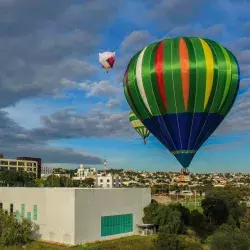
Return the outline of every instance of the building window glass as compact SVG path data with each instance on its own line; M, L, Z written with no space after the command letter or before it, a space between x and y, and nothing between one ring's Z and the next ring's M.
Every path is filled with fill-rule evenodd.
M18 165L17 164L17 162L15 161L10 161L9 165L14 166Z
M13 204L10 204L10 213L12 216L13 212Z
M25 166L24 162L18 162L18 166Z
M8 161L1 161L0 165L1 164L2 165L8 165Z
M24 218L25 214L25 205L23 203L21 206L21 217Z
M110 181L108 178L107 180L108 184Z
M101 217L101 235L102 237L107 236L125 233L133 232L133 214L122 214L124 215L105 216Z
M20 218L20 214L18 210L15 212L16 219L19 220Z
M107 183L107 187L110 187L109 183L108 185Z
M33 220L37 220L37 205L34 205L33 210Z
M27 218L30 222L31 220L31 212L27 212Z
M28 162L27 161L26 166L32 166L32 163Z
M101 184L103 181L103 179L100 179Z

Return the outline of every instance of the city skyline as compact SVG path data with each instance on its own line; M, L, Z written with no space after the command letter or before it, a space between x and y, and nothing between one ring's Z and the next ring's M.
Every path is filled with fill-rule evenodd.
M109 168L156 171L179 171L181 166L175 158L160 142L151 135L144 146L143 141L130 125L128 115L130 110L123 93L122 77L130 58L139 50L151 43L166 37L191 36L198 36L215 40L231 50L237 57L241 71L241 79L239 93L233 108L220 126L197 153L189 168L190 172L249 172L250 110L249 96L250 64L250 4L245 1L217 0L212 6L210 1L191 1L179 0L170 2L163 0L132 1L92 0L85 4L78 1L49 1L45 0L32 2L4 1L0 3L0 10L2 18L2 30L0 34L0 46L2 54L0 77L0 121L2 125L0 132L0 151L7 157L27 156L34 157L41 157L44 166L63 166L69 168L77 168L81 164L104 169L103 160L106 155ZM115 51L117 60L113 68L107 74L98 61L98 54L107 50Z

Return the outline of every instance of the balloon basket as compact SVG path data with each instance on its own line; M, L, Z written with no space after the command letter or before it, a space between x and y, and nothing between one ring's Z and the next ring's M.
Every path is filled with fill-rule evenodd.
M187 168L182 168L181 170L181 174L182 173L185 175L189 175L189 172Z

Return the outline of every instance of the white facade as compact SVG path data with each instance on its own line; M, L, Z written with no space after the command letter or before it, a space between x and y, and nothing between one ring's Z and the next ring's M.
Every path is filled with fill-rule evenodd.
M121 176L117 175L114 175L108 174L103 176L101 175L96 176L96 187L105 188L117 188L122 187L123 183L123 180Z
M148 188L136 188L132 189L122 188L106 189L100 188L14 188L0 187L0 205L5 209L10 211L10 205L13 204L14 210L25 217L30 216L31 220L40 227L38 239L72 245L80 244L86 242L115 238L127 235L135 234L137 230L136 224L142 223L143 212L143 208L151 203L151 190ZM131 219L128 229L127 224L122 224L119 230L128 230L114 234L117 229L117 218L120 223L125 223L126 216ZM108 219L112 221L116 224L107 226L104 221Z
M95 178L95 175L97 171L96 172L96 168L85 168L83 164L81 164L79 169L77 171L77 176L76 176L71 179L76 180L83 180L87 178Z

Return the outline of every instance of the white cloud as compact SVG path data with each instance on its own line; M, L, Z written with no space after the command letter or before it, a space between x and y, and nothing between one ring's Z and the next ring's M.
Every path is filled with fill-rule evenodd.
M100 96L114 96L120 92L121 92L121 89L110 84L110 82L108 81L103 80L103 81L96 82L91 84L87 86L84 87L89 89L86 95L87 97Z
M122 102L116 99L111 99L107 102L106 106L110 108L115 108L120 107L121 103Z

